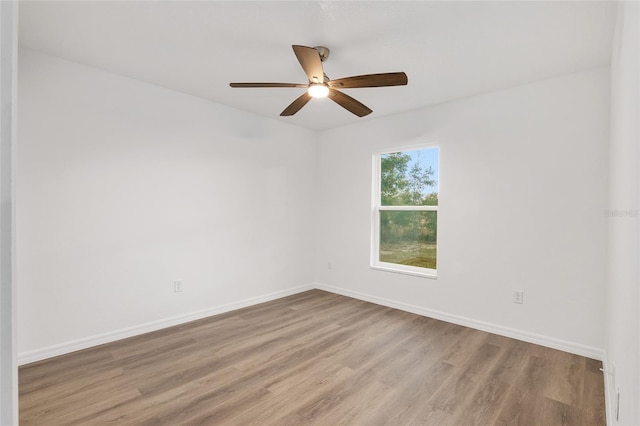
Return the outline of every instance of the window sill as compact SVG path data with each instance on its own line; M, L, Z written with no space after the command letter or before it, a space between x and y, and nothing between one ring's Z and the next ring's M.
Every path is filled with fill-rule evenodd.
M415 276L432 279L437 279L437 270L421 268L407 266L403 267L399 267L393 264L376 264L370 266L371 269L388 272L397 273Z

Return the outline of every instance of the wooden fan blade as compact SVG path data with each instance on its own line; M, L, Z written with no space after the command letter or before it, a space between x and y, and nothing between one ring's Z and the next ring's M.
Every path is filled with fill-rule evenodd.
M403 72L396 72L394 73L387 73L363 75L343 78L329 81L329 86L336 88L352 88L375 87L395 86L400 85L406 85L408 81L407 75Z
M282 112L279 116L289 116L293 115L299 111L303 106L310 101L312 97L307 93L309 92L305 92L295 100L286 108Z
M299 45L293 45L292 47L297 58L307 76L310 83L324 83L324 73L321 60L318 51L313 48Z
M330 89L328 96L329 98L341 106L359 117L365 116L373 112L369 108L355 99L335 89Z
M230 83L230 87L237 88L272 88L276 87L297 88L307 88L308 84L283 83L282 83Z

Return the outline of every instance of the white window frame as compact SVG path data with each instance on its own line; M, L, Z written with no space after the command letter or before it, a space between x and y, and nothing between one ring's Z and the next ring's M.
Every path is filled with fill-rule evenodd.
M382 155L400 152L433 149L438 148L438 173L439 175L440 149L438 145L420 145L414 146L390 149L374 153L373 158L372 212L371 257L371 268L377 270L411 275L434 279L437 279L437 269L427 268L384 262L379 260L380 235L380 211L438 211L438 206L381 206L381 159ZM438 234L439 237L438 225L436 225ZM438 181L440 176L435 176ZM437 224L441 223L438 219Z

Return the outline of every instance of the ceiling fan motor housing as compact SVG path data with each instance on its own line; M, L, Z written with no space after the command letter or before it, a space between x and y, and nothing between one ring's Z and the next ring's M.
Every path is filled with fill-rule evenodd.
M329 57L330 51L327 47L321 46L316 46L313 48L317 51L318 51L321 61L324 62Z

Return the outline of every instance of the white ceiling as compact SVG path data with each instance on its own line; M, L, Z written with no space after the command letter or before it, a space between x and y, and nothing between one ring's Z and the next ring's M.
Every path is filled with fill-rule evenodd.
M232 2L206 1L80 2L20 2L19 41L22 46L138 79L317 131L538 80L556 75L609 65L616 7L615 2L328 2ZM305 83L306 78L291 49L292 44L329 46L332 54L323 67L331 79L373 73L403 71L408 74L408 86L377 88L344 89L348 93L374 110L366 118L358 118L328 99L314 99L293 117L279 117L279 113L305 89L291 88L267 89L231 89L227 83L251 81Z

